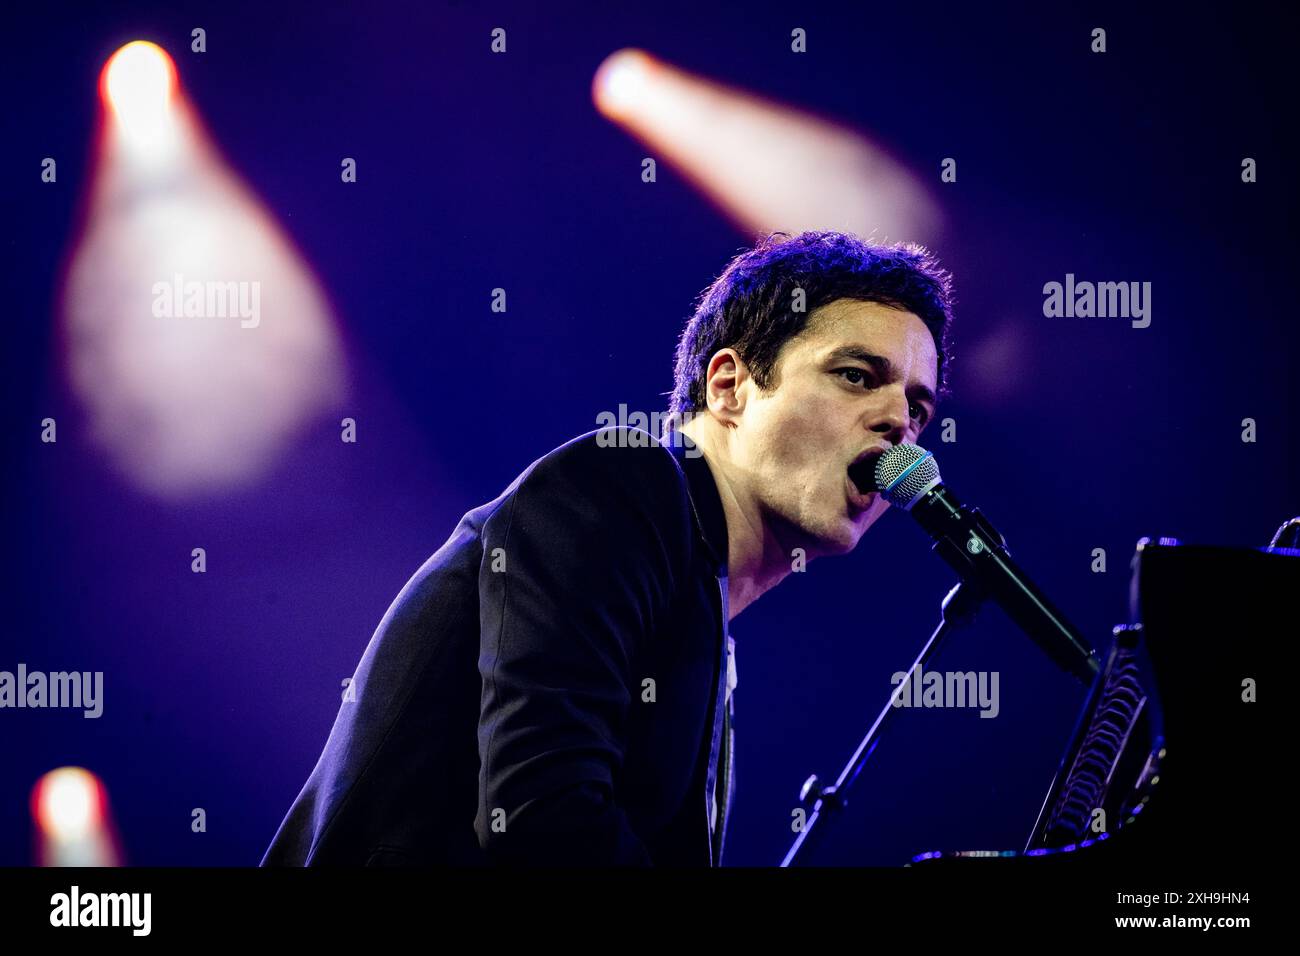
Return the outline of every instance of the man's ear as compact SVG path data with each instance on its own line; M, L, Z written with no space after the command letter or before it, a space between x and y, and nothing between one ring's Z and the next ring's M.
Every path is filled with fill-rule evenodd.
M706 369L705 384L705 397L708 410L723 426L733 427L743 413L751 377L744 362L733 348L724 348L715 353L711 358Z

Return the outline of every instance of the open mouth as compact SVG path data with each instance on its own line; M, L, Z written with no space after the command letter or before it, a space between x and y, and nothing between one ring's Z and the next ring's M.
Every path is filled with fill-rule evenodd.
M846 481L848 498L853 509L863 511L875 504L877 500L882 498L881 490L876 481L876 467L880 459L893 446L887 443L861 452L847 468L847 476Z
M878 496L878 489L875 479L875 464L883 452L879 450L865 453L847 467L847 493L851 506L858 511L864 511L872 505Z
M854 463L848 467L848 477L859 493L863 495L867 495L877 491L874 473L874 460L863 460Z
M883 452L876 451L867 453L861 456L848 467L848 476L853 485L861 495L865 496L879 491L875 478L875 465Z

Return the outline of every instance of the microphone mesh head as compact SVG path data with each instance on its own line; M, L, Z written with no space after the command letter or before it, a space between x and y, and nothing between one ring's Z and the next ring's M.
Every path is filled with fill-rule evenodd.
M932 454L919 446L905 443L896 446L883 454L877 461L875 469L875 481L883 497L892 505L910 510L915 501L940 482L939 470Z

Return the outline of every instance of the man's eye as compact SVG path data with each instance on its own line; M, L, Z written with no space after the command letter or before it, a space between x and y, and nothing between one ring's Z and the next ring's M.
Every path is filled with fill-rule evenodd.
M847 367L834 370L835 374L841 375L848 382L853 385L862 385L870 388L871 384L868 378L868 373L862 369L854 367ZM916 402L909 402L909 415L920 423L923 428L928 423L929 416L924 406Z

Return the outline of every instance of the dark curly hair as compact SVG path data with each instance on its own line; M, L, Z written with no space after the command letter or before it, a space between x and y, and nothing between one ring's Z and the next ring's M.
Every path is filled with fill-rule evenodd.
M938 395L943 396L947 390L946 378L951 361L949 337L953 301L950 276L925 247L914 244L873 245L853 235L830 231L808 231L793 237L779 231L762 238L753 249L738 254L699 298L697 306L681 334L675 353L675 383L669 408L673 415L705 409L705 373L709 360L720 348L734 348L749 368L756 384L764 390L772 387L776 359L783 343L801 333L815 309L842 298L871 301L912 312L926 325L933 337L938 358ZM804 311L792 311L794 289L805 290Z

